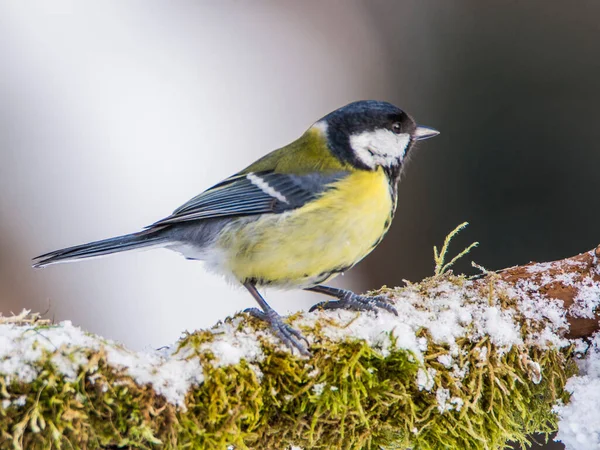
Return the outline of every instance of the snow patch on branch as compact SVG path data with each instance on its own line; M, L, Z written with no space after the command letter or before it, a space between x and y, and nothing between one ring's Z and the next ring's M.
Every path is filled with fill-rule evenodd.
M140 385L149 384L170 402L177 405L184 405L185 396L191 386L203 382L202 369L197 359L188 359L189 353L185 351L166 355L162 352L137 352L131 351L111 341L86 333L67 320L56 325L39 327L33 326L20 326L13 324L4 324L0 326L0 374L5 376L8 384L14 379L27 383L33 381L42 369L39 364L45 354L51 354L49 361L60 374L68 381L75 381L81 369L93 363L91 356L91 351L105 351L108 364L118 370L122 370ZM95 371L98 367L90 367L91 371Z
M323 333L332 340L341 341L348 338L365 340L371 346L380 350L384 356L389 354L393 343L397 349L409 350L419 361L423 361L423 352L427 350L427 341L417 337L418 333L425 329L429 333L433 342L448 345L454 355L459 349L456 339L468 337L475 341L485 336L497 347L508 350L514 345L523 343L517 318L514 310L500 307L496 298L490 306L488 298L483 298L480 292L473 288L473 281L463 280L461 285L449 281L441 280L425 293L417 286L409 286L394 293L395 306L398 311L398 317L384 311L376 315L346 311L322 311L315 314L306 314L295 323L303 327L315 328L317 322L325 318L334 319L338 325L323 329Z
M427 350L427 340L416 337L422 330L426 330L434 343L449 345L450 355L442 357L441 362L448 367L452 365L452 355L458 351L457 339L466 337L474 341L486 337L500 350L508 351L515 345L535 345L543 349L566 347L570 342L559 335L568 328L565 310L560 302L540 293L541 286L531 282L515 287L499 280L494 283L492 295L488 297L475 287L475 281L462 279L461 283L440 280L424 291L422 285L409 286L394 292L394 305L398 311L398 316L383 312L377 315L342 311L321 311L315 314L307 314L295 322L301 327L314 328L317 322L326 318L338 325L323 329L323 333L332 340L361 339L380 350L384 356L388 354L393 342L397 348L411 351L420 362L423 358L423 352ZM503 306L499 298L502 293L518 302L512 307ZM521 330L523 317L531 326L524 336Z
M556 441L560 441L566 446L566 450L586 450L600 448L600 333L596 333L586 352L582 346L577 347L586 353L585 357L579 361L580 374L569 379L565 388L571 395L569 403L565 405L556 405L554 411L559 415L559 431L556 437Z
M512 284L491 277L489 287L478 280L440 275L422 283L391 291L398 316L382 311L377 314L327 310L304 314L293 321L293 326L302 330L311 344L322 337L335 342L360 339L386 356L396 350L405 350L421 364L431 343L448 346L448 354L440 356L439 362L451 370L450 374L458 386L470 369L454 363L461 350L458 340L466 338L473 342L488 339L500 356L516 345L538 346L543 349L557 349L569 345L569 341L559 336L568 326L563 305L543 293L543 287L556 281L545 278L541 268L548 269L548 264L530 269L531 278ZM197 354L208 351L213 355L210 364L214 367L233 365L245 360L261 380L259 365L264 359L263 341L289 352L268 330L258 329L241 315L211 328L212 339L194 347L189 342L183 347L161 351L132 352L115 343L84 332L67 321L55 326L18 325L7 323L0 325L0 374L27 382L34 380L41 369L38 363L44 354L51 354L50 363L68 379L74 381L83 368L90 364L91 351L104 351L108 364L118 370L122 370L140 385L149 384L170 403L185 408L185 398L190 389L202 383L205 377ZM434 373L420 371L417 376L419 388L433 392L444 387L436 384ZM589 309L598 288L595 283L587 283L590 292L581 292L582 304ZM445 412L454 403L445 400L439 404ZM487 349L479 348L481 362L486 362ZM561 276L561 282L570 283L569 277Z
M583 281L584 285L579 290L574 299L574 304L570 307L570 312L574 317L594 318L596 310L600 304L600 282L594 281L590 276Z

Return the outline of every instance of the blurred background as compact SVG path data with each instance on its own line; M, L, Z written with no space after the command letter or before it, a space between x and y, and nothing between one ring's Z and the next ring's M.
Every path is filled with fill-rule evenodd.
M381 247L335 284L360 290L418 280L433 273L432 245L441 243L449 231L466 219L472 224L452 244L455 252L477 239L481 244L456 270L472 273L471 259L492 270L536 260L558 259L591 249L600 242L598 197L600 157L600 2L589 0L568 5L558 0L535 2L426 1L422 0L207 2L50 1L0 3L0 313L30 308L56 320L69 319L81 327L141 350L171 343L184 331L207 326L254 303L248 294L167 250L129 254L33 271L30 258L43 252L137 230L170 213L175 207L266 153L297 138L311 123L339 106L360 99L385 99L407 110L419 123L440 129L441 135L419 147L401 184L397 217ZM311 293L267 291L267 298L280 313L304 309L320 299Z

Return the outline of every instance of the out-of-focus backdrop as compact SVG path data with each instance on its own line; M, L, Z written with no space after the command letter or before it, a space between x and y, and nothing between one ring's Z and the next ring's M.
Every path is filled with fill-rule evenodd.
M206 326L254 303L248 294L203 271L201 263L189 262L167 250L133 253L37 271L30 269L30 257L53 249L134 231L170 213L173 208L264 154L297 138L311 123L332 110L356 99L387 99L408 111L421 123L439 129L442 135L420 146L400 186L398 213L390 233L378 249L356 268L337 280L337 284L361 290L419 279L433 273L432 247L460 222L467 220L472 224L455 242L456 250L476 239L482 243L470 258L493 270L533 260L552 260L588 250L600 242L600 223L598 168L600 164L600 2L590 0L569 4L556 0L540 2L449 2L416 0L214 2L84 2L82 1L0 2L0 311L5 314L26 307L75 324L136 348L153 348L174 341L182 331ZM266 298L281 312L305 308L320 298L311 294L269 291ZM456 269L471 271L469 258Z

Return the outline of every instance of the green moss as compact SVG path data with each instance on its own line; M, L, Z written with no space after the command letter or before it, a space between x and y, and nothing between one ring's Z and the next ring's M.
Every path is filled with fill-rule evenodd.
M149 386L138 386L130 377L108 365L105 353L82 349L90 360L73 381L66 381L51 363L51 353L44 354L39 363L40 373L32 383L23 383L0 376L0 398L13 400L8 408L0 408L0 449L93 449L113 446L148 449L225 449L228 444L238 449L285 449L292 445L307 449L411 449L504 449L510 440L525 444L533 432L548 433L556 429L556 418L550 410L557 400L568 400L563 389L567 378L576 371L568 349L548 350L515 346L503 353L485 338L476 341L465 337L457 341L460 351L453 353L453 364L465 373L459 377L439 361L451 352L447 346L434 343L425 329L419 332L420 337L429 340L423 361L394 345L385 354L361 341L331 342L321 330L336 325L323 319L303 332L316 338L310 361L277 349L267 340L261 343L265 355L262 361L251 365L244 361L236 365L217 367L214 355L202 348L215 337L209 330L185 335L178 344L179 349L195 349L189 358L200 358L206 381L188 394L185 410L169 404ZM432 390L419 389L417 372L434 373ZM447 390L453 409L440 412L438 397L440 390ZM425 294L440 281L440 277L427 280L417 287ZM260 329L264 326L252 318L245 318L242 325ZM465 278L444 275L444 280L463 285ZM25 395L26 405L17 406L13 401ZM541 382L536 382L535 362L541 370ZM489 296L503 298L492 286ZM509 298L502 301L509 307Z

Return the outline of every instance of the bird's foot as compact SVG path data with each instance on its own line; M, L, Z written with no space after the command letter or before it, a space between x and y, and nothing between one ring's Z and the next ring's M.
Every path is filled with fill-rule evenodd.
M285 323L280 315L275 310L271 309L265 312L257 308L249 308L243 311L254 317L268 323L272 331L285 345L291 349L297 349L303 356L310 356L310 352L308 351L307 347L302 341L308 343L307 339L297 330Z
M378 312L381 308L397 316L398 314L397 310L390 304L389 300L386 296L380 295L371 297L371 296L360 295L346 290L341 290L339 300L333 301L326 301L315 304L308 310L311 312L317 309L331 310L340 309L345 309L357 311L369 311Z

